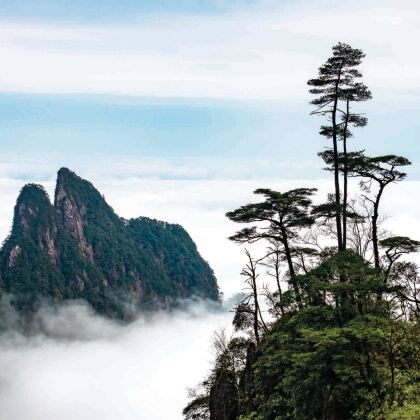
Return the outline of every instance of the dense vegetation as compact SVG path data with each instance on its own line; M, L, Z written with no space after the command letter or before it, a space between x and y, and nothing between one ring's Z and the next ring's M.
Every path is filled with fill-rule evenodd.
M419 309L419 267L402 256L419 251L420 243L407 237L391 235L381 227L380 203L387 186L406 178L402 168L410 163L406 158L394 155L369 157L362 151L349 151L348 142L353 136L353 129L365 126L368 118L353 110L356 103L371 99L371 93L361 80L362 76L358 68L365 54L347 45L340 43L333 47L332 56L321 66L317 77L308 82L315 114L325 118L319 133L329 141L329 148L320 154L333 177L333 190L325 203L313 204L312 199L316 189L302 188L284 192L262 189L255 191L263 200L245 205L227 214L230 219L246 226L229 239L241 244L247 244L247 263L242 272L249 294L236 308L233 322L234 334L228 338L223 331L216 334L214 342L216 360L208 377L191 394L191 400L184 411L185 419L240 420L300 419L420 419L419 390ZM348 182L351 177L360 180L358 196L349 197ZM250 250L253 243L265 244L267 250L261 258L253 257ZM272 281L273 287L264 287L260 276L263 269Z
M54 206L42 186L30 184L23 188L16 203L13 228L0 253L0 292L10 296L15 307L22 310L35 310L41 299L58 302L68 299L86 299L97 311L111 316L128 317L139 308L168 307L177 303L179 299L195 296L218 300L218 290L216 280L211 269L199 254L195 245L185 230L180 226L143 218L127 221L118 217L92 184L82 179L67 169L61 169L58 175Z

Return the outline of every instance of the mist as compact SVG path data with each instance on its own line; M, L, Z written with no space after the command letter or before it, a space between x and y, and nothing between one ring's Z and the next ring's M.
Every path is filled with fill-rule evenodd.
M81 302L72 302L56 308L44 306L37 313L30 336L12 328L0 335L0 418L19 420L70 420L161 419L169 420L182 418L182 408L186 405L188 398L187 388L196 385L208 371L212 357L210 349L212 336L215 330L229 326L232 315L227 309L217 309L205 302L190 302L181 310L143 315L130 324L122 324L94 314L88 306ZM10 316L11 322L16 321L16 316Z

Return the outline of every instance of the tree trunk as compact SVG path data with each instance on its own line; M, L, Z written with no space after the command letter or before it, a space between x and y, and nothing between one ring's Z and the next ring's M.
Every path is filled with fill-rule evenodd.
M254 295L254 311L253 315L254 319L254 330L255 338L258 345L260 341L258 327L258 322L259 306L258 302L257 293L256 287L255 286L253 291Z
M255 338L258 345L260 341L258 329L258 309L257 307L254 311L254 330Z
M290 276L290 280L293 288L296 295L296 299L298 304L298 307L301 308L303 307L301 296L295 280L295 272L293 264L293 262L290 249L288 242L288 238L286 230L283 226L281 226L281 230L283 238L283 243L285 251L286 258L288 265Z
M276 252L275 267L275 276L279 294L280 304L280 309L283 316L284 316L285 313L283 305L283 298L280 280L280 265L279 254L280 253Z
M267 326L263 318L260 306L259 305L258 303L258 311L261 323L263 328L266 334L269 331Z
M335 95L334 104L332 112L333 136L334 167L335 196L336 212L336 221L337 235L338 249L340 252L343 248L342 226L341 223L341 203L340 192L339 169L338 151L337 142L337 123L336 119L337 115L338 97L338 87L340 82L341 76L341 70L338 74L335 89Z
M372 240L374 256L374 262L375 268L379 270L380 268L379 248L378 229L379 208L380 200L385 186L381 183L379 189L374 205L372 219Z
M344 178L343 185L343 250L346 250L347 238L347 211L348 189L348 170L347 147L347 131L349 115L349 100L347 97L346 107L347 107L344 127L343 140L343 149L344 159L343 178Z

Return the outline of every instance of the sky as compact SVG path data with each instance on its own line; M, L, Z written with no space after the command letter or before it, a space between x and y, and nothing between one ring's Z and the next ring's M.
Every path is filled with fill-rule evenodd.
M320 122L311 116L306 81L315 75L317 67L327 58L331 47L336 41L344 41L363 49L367 55L362 68L366 84L371 88L374 100L357 108L369 116L370 124L355 137L355 147L374 153L390 153L398 143L399 151L414 159L420 157L416 134L419 127L420 57L413 53L413 40L420 36L420 7L417 1L326 1L141 1L32 1L0 2L0 52L2 59L0 74L0 134L1 156L7 160L16 155L44 159L45 154L69 165L84 159L99 159L112 155L119 159L153 157L166 160L175 165L186 158L206 158L207 177L224 176L225 158L239 162L257 159L275 164L289 162L289 168L276 169L267 175L307 177L320 167L315 153L325 145L316 133ZM307 167L307 172L295 167L295 160ZM237 177L249 177L244 169ZM420 177L418 169L413 168L413 176ZM302 146L300 150L290 146L298 143Z
M360 105L358 110L367 114L370 122L354 139L354 148L364 148L370 153L393 153L398 143L399 153L409 155L415 162L420 156L416 133L419 129L420 57L413 53L413 40L420 36L419 5L417 1L326 1L141 1L30 1L0 2L0 53L2 57L0 72L0 162L10 162L16 156L33 159L33 165L24 167L29 179L32 168L43 166L46 156L61 166L88 165L112 156L117 160L156 159L156 176L167 177L169 173L159 174L159 165L162 160L173 166L191 166L191 160L203 162L192 166L190 177L234 177L267 176L302 178L315 176L320 171L316 153L325 146L317 134L320 121L311 116L306 81L315 75L317 67L327 58L332 45L339 40L363 49L367 56L362 67L366 84L371 88L374 100ZM410 172L412 179L420 179L419 169L413 165ZM260 163L256 169L249 170L257 158ZM138 172L142 176L142 166L139 161Z
M350 147L372 154L398 153L412 160L408 180L397 189L394 185L384 197L384 213L388 215L387 227L394 232L420 238L420 150L418 134L420 130L420 56L415 53L415 40L420 38L420 2L412 0L287 1L217 0L139 1L129 0L19 0L0 3L0 143L0 237L3 241L10 228L14 204L21 187L28 182L42 183L52 195L57 170L65 165L93 183L121 217L148 216L184 225L198 246L199 251L214 269L223 293L228 297L241 291L240 274L244 251L225 239L237 229L223 214L253 199L252 191L259 186L283 190L298 186L317 186L320 200L331 190L331 182L316 154L327 145L318 134L320 119L311 115L310 98L306 82L329 55L332 46L338 41L347 42L367 53L362 68L365 82L372 91L373 99L356 107L370 118L368 126L357 131ZM17 420L28 420L38 408L40 418L57 420L54 404L62 402L63 395L54 394L48 404L37 394L31 399L20 378L40 374L43 382L32 381L30 386L42 388L55 374L56 364L45 362L41 372L32 370L43 351L57 358L61 368L70 375L74 365L67 348L74 346L81 369L105 348L94 337L91 345L42 339L39 348L32 342L24 343L14 360L8 352L10 341L3 343L0 352L13 365L0 380L8 385L6 399L25 402ZM190 340L199 343L200 351L187 354L204 371L210 356L204 349L211 330L218 327L221 319L203 314L207 333L201 334L202 321L190 321L190 334L176 342L180 349ZM170 385L182 390L174 403L151 416L146 405L133 407L132 416L148 413L148 419L180 419L179 410L185 399L185 386L193 386L200 374ZM91 385L91 399L98 402L103 388L97 388L94 379L98 371L94 368L85 374ZM124 348L133 329L121 331L115 358L125 358ZM100 330L97 320L82 311L88 325ZM169 357L172 364L185 363L180 351ZM103 415L102 410L78 418L95 420ZM145 386L130 379L126 392ZM148 339L158 339L160 328L150 328ZM103 381L116 382L112 366ZM184 335L184 314L175 326ZM84 403L81 393L73 396L83 408ZM28 359L28 372L18 365ZM135 340L142 340L140 324L138 330ZM153 326L167 320L158 316ZM146 379L155 380L149 370ZM76 376L70 388L80 380ZM147 350L141 356L148 359Z

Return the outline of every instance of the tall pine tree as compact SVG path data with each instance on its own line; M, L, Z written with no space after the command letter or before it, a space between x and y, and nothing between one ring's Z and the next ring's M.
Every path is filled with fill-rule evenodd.
M334 208L336 223L338 250L346 250L347 234L347 179L348 175L347 164L347 139L352 136L350 127L361 127L367 125L367 119L363 116L352 111L351 106L353 102L364 101L371 98L371 93L363 83L357 81L362 75L357 68L360 64L365 55L361 50L352 48L349 44L339 43L332 48L333 54L319 69L318 77L308 81L308 85L311 86L310 93L318 96L310 102L317 108L311 114L325 116L328 124L321 126L320 135L332 140L332 146L333 160L332 164L334 175L335 195ZM343 141L344 167L343 175L344 179L343 196L341 196L339 150L338 144L339 140Z

